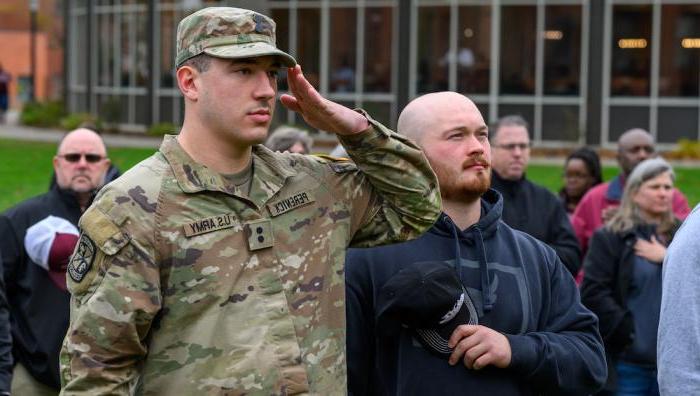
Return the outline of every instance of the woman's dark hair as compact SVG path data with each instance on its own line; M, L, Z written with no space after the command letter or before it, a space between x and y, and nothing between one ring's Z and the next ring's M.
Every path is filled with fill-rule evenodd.
M583 161L594 180L593 186L597 185L602 183L602 170L599 156L594 150L588 147L581 147L570 154L567 158L565 163L567 164L572 159L579 159Z

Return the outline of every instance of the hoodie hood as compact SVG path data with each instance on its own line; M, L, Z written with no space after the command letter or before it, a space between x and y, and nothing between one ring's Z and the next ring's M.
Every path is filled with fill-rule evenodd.
M429 232L442 237L451 237L454 241L454 251L455 263L460 263L461 257L461 243L474 247L479 264L481 280L481 289L484 311L488 312L493 308L494 298L489 287L491 283L485 249L484 239L492 238L498 229L503 207L503 198L495 189L489 189L481 198L481 215L479 221L464 230L460 230L448 215L444 211ZM466 279L459 264L456 269L461 279Z

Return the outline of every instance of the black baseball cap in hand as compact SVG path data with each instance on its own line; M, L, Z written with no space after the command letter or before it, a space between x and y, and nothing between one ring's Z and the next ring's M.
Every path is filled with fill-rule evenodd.
M381 289L377 298L377 325L380 330L385 330L400 324L414 331L419 342L429 351L443 357L448 357L453 351L448 345L448 340L455 329L462 324L476 325L478 321L475 307L459 278L454 266L443 262L423 262L409 265L391 277Z

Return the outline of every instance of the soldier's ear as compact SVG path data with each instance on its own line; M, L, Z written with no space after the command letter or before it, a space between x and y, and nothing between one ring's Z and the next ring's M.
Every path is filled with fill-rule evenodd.
M196 83L196 79L198 75L198 71L191 66L185 65L177 69L176 73L176 77L178 84L178 86L184 97L192 101L196 101L198 97L198 87Z

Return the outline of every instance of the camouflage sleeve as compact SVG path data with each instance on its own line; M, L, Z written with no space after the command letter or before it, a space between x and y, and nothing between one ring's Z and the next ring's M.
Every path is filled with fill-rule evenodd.
M359 175L348 181L351 189L367 186L369 192L364 203L360 200L353 200L352 221L352 232L354 236L350 242L351 247L368 247L407 240L415 238L431 227L441 212L441 200L436 177L422 151L415 143L383 126L363 112L370 122L371 128L357 135L339 136L339 140L359 169Z
M71 294L70 325L62 347L60 358L62 390L62 395L86 394L131 394L138 378L138 362L148 353L144 341L149 331L151 323L161 306L160 279L152 244L139 240L120 222L115 223L113 216L106 215L99 206L93 205L81 218L81 237L67 268L67 284ZM131 220L123 219L127 227Z

